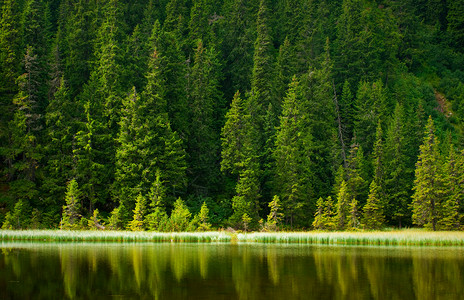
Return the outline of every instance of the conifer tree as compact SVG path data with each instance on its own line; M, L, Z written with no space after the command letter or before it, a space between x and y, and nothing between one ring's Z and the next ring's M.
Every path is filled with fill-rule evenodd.
M310 68L309 72L302 77L301 84L305 99L301 105L301 109L307 112L307 118L309 129L313 138L312 152L308 152L309 156L313 163L313 174L314 172L313 185L315 196L327 196L329 190L332 185L335 164L333 156L336 151L337 137L335 123L335 112L332 75L332 62L329 51L329 41L327 38L325 46L325 51L322 57L321 67L317 69Z
M189 81L190 83L189 100L191 114L192 118L191 123L192 128L196 128L190 133L188 144L189 160L191 179L189 183L197 192L206 196L217 188L219 173L218 157L219 151L219 129L217 125L216 113L221 107L222 95L219 89L219 83L220 79L219 75L220 69L214 48L206 49L200 39L195 51L194 64L192 67Z
M276 194L273 199L269 204L270 211L267 217L266 228L267 228L273 231L278 230L278 225L283 217L283 214L279 211L281 207L280 200L279 198Z
M366 162L364 156L363 148L357 143L354 137L351 147L348 159L347 160L347 165L344 172L349 195L355 198L364 203L367 197L366 174Z
M446 161L444 168L444 189L446 190L441 209L441 217L438 221L437 225L440 229L447 230L454 230L459 229L461 216L459 214L460 204L464 199L464 188L462 185L464 182L464 171L463 167L464 158L457 155L453 145L450 145L450 149Z
M287 36L279 49L279 53L277 58L276 75L276 95L277 99L283 99L293 76L296 75L296 72L294 64L293 48Z
M143 195L139 193L136 199L135 204L135 208L133 211L133 217L132 221L130 221L127 228L133 231L140 231L144 229L145 223L146 204L146 200L143 196Z
M73 179L68 183L65 198L65 202L67 204L63 206L62 219L60 225L61 229L77 229L79 226L79 220L81 216L79 213L81 192L80 192L77 181Z
M381 198L381 191L375 179L370 183L369 195L366 203L363 208L363 212L362 223L365 229L373 230L374 229L381 229L384 224L384 220L383 205Z
M256 93L258 97L256 105L258 105L259 109L263 110L267 109L268 105L271 104L274 110L280 106L276 101L274 93L274 71L273 67L274 65L272 52L273 47L267 22L268 22L268 15L267 0L261 0L257 18L257 36L254 47L253 66L251 82L251 86L253 93ZM262 111L257 117L264 118L264 112Z
M321 197L320 196L316 204L316 211L312 225L315 229L321 230L324 229L325 226L324 211L325 206L324 199Z
M388 219L397 223L400 229L410 216L409 202L410 202L411 179L412 175L408 166L406 130L405 129L405 118L402 105L397 104L395 108L394 114L387 130L385 146L385 156L384 160L385 164L385 192L387 204L384 211L385 215Z
M433 230L437 230L437 224L440 218L441 207L444 203L443 198L443 176L437 138L435 134L435 129L433 119L429 117L425 130L425 135L423 143L420 147L420 152L416 166L412 200L412 208L413 212L412 219L414 224L428 228Z
M355 112L355 106L353 94L352 95L350 84L346 79L343 85L342 93L339 106L340 106L340 112L343 125L343 129L345 132L346 141L344 142L348 143L353 137L354 132Z
M18 230L19 229L25 229L27 225L27 220L28 222L26 215L27 206L23 199L19 199L15 204L13 210L6 213L5 220L1 228L9 230L14 229Z
M253 65L253 44L256 40L256 15L259 3L257 0L248 1L240 0L229 0L224 2L224 32L223 52L226 59L225 90L225 97L231 97L237 90L244 92L251 89L251 77Z
M151 75L146 75L157 79L164 85L162 93L165 107L170 123L172 130L176 132L179 137L184 143L188 140L190 124L189 125L190 117L187 93L188 87L187 79L188 77L187 68L190 61L186 59L181 49L182 45L175 33L167 29L168 24L164 22L164 28L161 28L160 22L156 21L152 29L149 48L152 57L149 61L149 69L153 68L153 64L156 64L157 72L151 71ZM147 77L147 90L150 84ZM156 52L156 59L152 58ZM169 105L167 105L167 99L169 99ZM170 1L175 3L177 0Z
M350 203L349 206L350 211L349 212L349 218L347 226L347 229L352 230L356 230L359 226L360 222L359 222L358 203L356 199L357 198L352 198Z
M61 209L61 207L56 205L60 202L60 198L65 192L67 179L72 177L75 165L73 159L73 148L74 136L77 130L76 117L78 112L76 103L71 100L69 88L63 76L59 80L59 87L49 101L46 111L45 118L45 122L47 130L47 136L45 139L46 144L44 148L47 158L47 164L45 168L47 175L41 187L47 190L46 202L48 207L46 208L52 210Z
M199 214L198 212L198 217L199 225L197 229L197 231L207 231L211 229L211 225L209 222L209 210L207 206L206 202L203 202Z
M278 193L282 201L282 208L283 212L290 224L301 222L301 219L303 210L314 211L315 205L309 201L313 195L312 179L313 173L310 158L313 147L313 139L310 132L308 115L305 110L300 109L303 100L301 90L298 81L294 78L283 104L283 109L279 127L276 136L276 145L274 156L276 163L276 182L279 182Z
M344 230L349 222L348 217L349 219L349 212L350 196L348 193L348 189L347 185L345 181L342 181L340 188L337 194L336 214L335 218L336 222L336 228L340 230Z
M233 216L231 216L231 222L237 224L241 221L242 214L246 213L254 219L258 219L257 202L260 197L260 184L259 180L260 172L256 144L256 134L250 120L251 117L246 107L245 103L241 98L238 91L232 101L230 109L226 115L226 122L221 132L222 148L221 157L222 155L221 168L222 171L238 176L235 189L236 193L232 200Z
M185 231L187 228L189 224L191 216L191 213L181 198L178 198L174 204L174 209L172 210L171 215L169 220L170 224L170 231L178 232Z
M323 224L326 230L335 230L337 227L336 221L336 216L337 210L336 212L336 207L331 196L328 196L325 202L324 209L323 218L324 222Z
M0 102L3 108L11 107L11 100L16 92L17 86L15 85L15 81L19 74L19 70L18 66L20 59L20 57L18 53L20 41L20 34L19 5L18 1L12 0L7 0L2 3L1 9L0 28ZM6 114L1 114L0 120L2 121L0 124L3 126L8 119L13 116ZM3 130L2 131L2 135L4 135ZM4 111L9 111L5 109Z
M162 181L161 176L161 172L157 168L154 182L153 182L148 195L149 205L149 214L147 214L146 219L147 226L149 230L158 230L164 226L163 222L167 222L167 215L165 209L165 188Z

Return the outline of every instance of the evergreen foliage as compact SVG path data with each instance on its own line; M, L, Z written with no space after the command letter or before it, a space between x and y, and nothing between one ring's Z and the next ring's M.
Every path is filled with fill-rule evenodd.
M0 223L5 228L52 227L75 228L99 227L97 208L109 229L128 229L139 196L146 198L145 210L133 222L133 229L156 230L207 230L211 227L243 227L246 214L246 230L256 229L260 219L263 229L314 227L321 230L350 229L370 228L419 226L439 230L462 229L464 215L462 150L464 145L463 0L391 1L345 0L301 1L237 0L157 0L127 1L1 0L0 9ZM171 214L179 196L195 214L185 224ZM77 193L79 209L69 215L62 208L74 180L72 193ZM278 195L280 209L270 205Z
M81 192L79 190L77 181L74 179L68 183L65 197L65 201L66 205L63 206L62 219L60 225L61 229L71 229L71 230L79 228L79 220L81 216L79 213Z

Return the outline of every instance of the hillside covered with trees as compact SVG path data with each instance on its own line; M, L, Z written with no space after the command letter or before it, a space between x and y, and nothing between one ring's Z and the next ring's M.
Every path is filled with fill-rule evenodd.
M250 229L316 229L333 230L420 226L436 230L460 230L464 220L464 0L159 0L0 0L0 223L5 228L101 228L143 230L208 230L211 226Z

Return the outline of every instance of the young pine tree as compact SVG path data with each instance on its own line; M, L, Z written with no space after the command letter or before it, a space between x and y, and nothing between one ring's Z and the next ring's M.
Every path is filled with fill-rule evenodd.
M381 193L380 189L375 180L372 180L370 186L369 195L366 203L363 209L362 223L365 229L372 230L377 229L381 229L384 223L383 204L381 200Z
M278 189L278 193L282 201L282 210L290 224L303 222L303 212L306 208L312 210L310 200L313 192L312 181L313 176L312 163L309 158L313 147L312 136L310 132L308 116L305 110L300 108L303 101L300 85L294 77L286 97L283 103L283 109L276 135L276 143L274 153L276 182L279 182Z
M412 197L413 223L433 230L437 230L437 224L440 217L440 211L443 204L444 185L443 176L443 172L441 164L441 159L439 151L438 140L435 134L434 121L429 117L426 127L423 143L420 147L420 153L416 165L414 185L413 189L414 193Z
M272 231L274 231L278 230L278 225L283 217L283 214L279 211L281 207L280 200L279 198L276 194L273 199L269 204L270 210L270 212L267 217L266 228L267 228Z
M63 210L61 224L61 229L69 229L74 230L79 228L79 222L81 215L79 214L81 193L79 189L77 181L74 179L68 183L65 197L65 201L66 205L63 206Z
M336 223L336 225L337 229L341 230L345 229L349 220L347 220L349 216L348 217L349 212L350 196L348 193L348 189L347 185L345 181L342 181L342 183L339 190L337 194L337 206L336 204L337 212L335 217Z
M140 231L144 229L145 221L146 201L145 196L144 198L142 194L139 194L136 199L135 209L133 211L133 217L132 221L128 223L128 229L129 229L133 231Z

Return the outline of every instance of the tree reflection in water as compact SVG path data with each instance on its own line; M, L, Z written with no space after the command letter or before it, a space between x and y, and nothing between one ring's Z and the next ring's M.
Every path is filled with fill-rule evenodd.
M21 298L47 299L54 298L83 299L106 298L112 296L128 298L171 299L355 299L460 299L464 292L464 248L376 247L363 247L257 244L190 244L174 243L120 244L106 243L65 244L15 243L2 242L0 258L0 299Z

